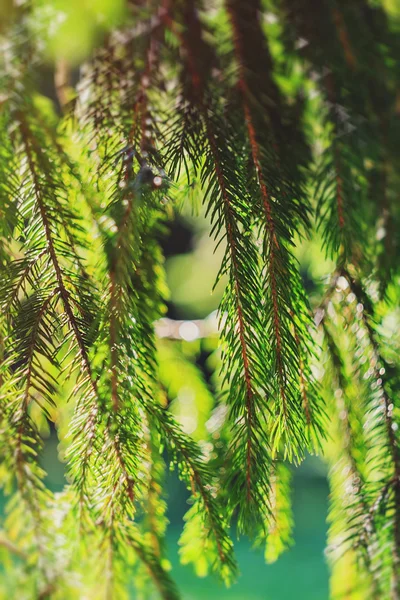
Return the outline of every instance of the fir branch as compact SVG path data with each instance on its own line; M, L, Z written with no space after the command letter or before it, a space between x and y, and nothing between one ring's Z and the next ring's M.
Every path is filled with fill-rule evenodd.
M381 396L380 403L382 406L383 418L390 455L392 474L392 488L394 501L393 514L393 546L392 550L393 556L392 577L393 575L393 598L400 593L400 583L398 575L400 562L400 452L399 443L396 434L397 425L394 420L393 413L393 402L389 395L387 376L387 363L383 360L373 323L374 317L372 306L363 288L361 283L351 276L347 270L343 268L343 275L349 283L350 287L356 298L362 306L362 322L368 335L368 339L373 352L374 361L373 366L374 377L380 382ZM386 364L386 368L381 366Z
M366 188L365 169L360 157L360 147L363 142L362 124L357 122L355 118L348 115L345 108L341 105L337 90L337 84L333 75L329 75L324 78L324 90L327 100L327 126L329 133L329 147L322 153L316 175L315 197L317 201L317 227L322 233L324 240L324 245L328 253L338 253L341 261L352 260L360 260L360 251L357 245L357 239L361 236L362 228L370 215L365 206L367 200L366 195ZM360 218L358 210L360 204L364 205L364 218ZM357 237L353 235L356 230L360 233Z
M256 512L263 513L268 512L268 508L263 507L268 496L268 458L259 441L259 435L266 441L262 431L262 420L257 413L265 408L265 401L258 391L258 379L262 370L260 341L256 338L260 335L259 317L251 309L246 298L252 297L256 303L260 301L256 271L257 259L248 234L250 227L243 200L239 200L241 190L243 199L247 194L241 179L222 148L219 129L215 127L207 102L209 101L203 66L195 49L205 47L194 4L189 2L185 8L185 24L189 27L182 35L167 12L164 17L165 23L182 43L186 56L188 76L193 92L193 103L197 108L203 122L207 146L206 161L202 173L203 182L208 184L206 195L209 199L209 209L212 213L215 235L223 228L226 233L227 251L220 273L229 272L231 280L220 309L229 315L221 334L233 344L236 328L239 340L234 355L229 360L228 370L234 357L239 369L231 381L232 391L237 384L244 407L232 400L231 416L242 419L244 424L235 430L232 446L232 461L235 471L230 483L236 488L234 493L239 495L233 500L232 507L240 506L240 527L248 527ZM224 144L227 145L227 134L230 129L224 131ZM244 462L245 468L244 478L240 472ZM263 462L262 473L260 467L260 458ZM243 234L238 226L243 225ZM238 375L243 371L243 378ZM251 267L251 256L254 262Z
M341 354L328 324L324 322L323 327L324 335L334 370L334 375L337 379L338 386L334 393L336 405L334 409L335 415L338 425L340 447L347 466L343 467L343 463L336 458L330 473L331 497L330 520L331 524L330 535L333 539L330 550L336 561L344 555L348 554L348 544L353 547L356 553L360 557L363 568L362 574L370 579L370 584L373 598L379 598L381 593L379 576L376 572L374 546L376 542L376 530L372 514L371 498L365 476L366 451L362 447L367 444L360 430L360 420L363 416L356 404L348 395L349 382L345 374L346 370ZM338 557L334 551L337 543L341 549ZM345 523L341 520L344 512L346 519Z
M189 539L194 533L204 543L203 550L212 542L216 548L217 554L212 565L213 570L217 571L226 582L230 582L236 575L237 569L233 554L233 545L227 533L227 525L218 499L214 498L212 476L206 464L201 458L201 452L198 446L192 439L185 435L177 425L170 414L157 405L146 403L145 408L154 420L160 433L161 438L171 453L172 460L178 467L179 475L192 492L195 502L191 510L192 516L200 518L200 529L195 522L195 529L193 533L189 528ZM199 558L198 555L189 559L194 562Z
M73 311L69 293L66 286L61 266L56 251L50 221L41 189L36 166L33 157L33 149L34 139L29 130L29 127L22 112L17 115L20 125L22 138L25 148L30 171L33 179L35 196L41 218L49 254L54 270L58 286L58 290L70 325L76 338L83 366L87 372L91 375L91 369L86 347L76 318ZM36 147L35 151L40 157L40 153Z
M84 430L88 433L88 441L84 443L84 452L81 458L82 471L79 479L84 483L86 479L86 469L89 463L89 458L94 447L96 435L96 426L100 415L99 406L103 404L97 381L92 370L85 338L80 328L80 324L74 312L72 297L68 291L63 268L57 254L56 245L45 201L41 191L41 185L38 177L33 152L40 156L38 149L33 147L32 137L24 117L20 114L21 131L23 140L25 144L30 170L32 175L36 194L36 200L41 218L48 251L53 266L59 293L67 319L75 340L83 369L86 376L81 383L84 387L88 386L88 395L86 401L90 405L89 419L85 424ZM111 441L116 462L122 475L126 491L132 503L134 499L132 478L128 471L126 460L123 456L117 437L110 429L110 425L106 422L105 427L106 434ZM82 487L81 503L83 499L85 486ZM82 434L78 431L78 436ZM72 447L76 449L76 444Z
M272 61L259 22L260 7L257 0L245 4L231 0L226 4L232 24L239 75L239 81L248 140L258 189L256 193L260 196L265 236L263 255L266 264L265 295L267 300L266 311L266 327L271 340L272 370L276 374L281 405L276 411L283 423L273 431L275 449L279 446L280 438L284 439L285 451L291 459L302 455L304 442L301 432L295 424L299 411L296 387L304 399L305 388L302 380L303 366L299 375L297 364L303 362L306 355L301 350L300 336L305 338L305 347L311 343L305 324L308 319L308 309L299 276L293 263L293 259L285 246L292 243L293 235L297 228L297 220L308 223L307 208L292 196L296 191L301 194L301 189L286 183L286 178L280 163L279 154L284 154L284 147L279 148L278 144L282 139L282 133L278 138L279 116L275 113L281 106L279 93L271 77ZM259 92L260 98L255 100L256 84L260 79L259 71L261 65L268 65L268 74L263 72L263 87ZM286 292L288 277L293 288L299 291L294 302ZM272 181L270 164L271 159L275 162L280 180ZM306 426L315 417L309 412L306 416ZM262 122L259 116L262 110L268 117ZM265 136L262 132L266 127L271 131ZM290 326L291 320L295 321L293 333ZM313 405L317 410L318 402Z
M237 518L238 528L266 546L266 560L273 559L291 543L290 484L284 457L298 462L306 451L324 447L331 463L330 539L350 565L350 582L336 586L343 559L336 563L332 594L400 597L400 463L397 396L400 374L396 361L398 335L388 333L390 303L398 303L396 248L398 165L398 91L396 23L390 10L364 0L280 0L264 6L260 0L227 0L215 10L197 0L139 3L129 0L121 28L111 25L80 77L73 118L65 128L42 93L46 13L33 3L14 8L1 25L0 129L4 139L0 151L0 351L2 484L14 493L6 526L11 542L30 559L25 565L18 562L6 594L72 598L77 580L82 594L126 598L132 566L138 594L157 591L164 599L178 599L165 557L166 507L163 494L164 448L192 496L181 540L181 561L192 563L200 576L215 570L228 584L237 574L228 522ZM228 280L219 311L221 342L221 376L216 374L222 402L215 412L218 442L198 445L177 426L163 395L163 384L170 388L175 374L158 372L156 335L181 339L180 323L159 319L166 311L161 237L167 213L166 197L189 203L199 179L211 223L211 234L225 251L218 277ZM55 419L61 442L70 437L67 453L70 485L63 501L48 493L38 458L42 445L40 426L47 419ZM338 264L316 313L316 326L322 325L325 352L319 357L307 299L318 302L317 252L303 284L296 258L304 250L323 246ZM194 439L206 434L211 398L205 402ZM219 330L208 322L196 321L201 337ZM322 371L330 419L326 419L319 381ZM311 231L314 212L319 236ZM313 236L311 243L302 239L303 231ZM313 198L308 190L314 173Z

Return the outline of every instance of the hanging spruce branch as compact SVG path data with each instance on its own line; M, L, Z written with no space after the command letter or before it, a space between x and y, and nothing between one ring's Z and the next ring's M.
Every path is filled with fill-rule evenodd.
M265 548L265 561L273 561L292 544L291 471L309 452L320 453L329 462L330 504L329 558L332 569L332 597L397 599L400 595L400 505L398 285L398 122L397 23L389 3L335 0L219 1L212 6L197 0L127 2L119 26L104 21L79 72L57 55L57 95L43 85L52 51L47 28L58 19L35 0L13 5L1 24L0 147L0 481L10 501L0 540L12 568L2 589L7 597L70 598L85 597L128 598L133 583L140 597L180 598L168 564L166 472L174 468L189 492L189 505L180 541L180 562L192 565L199 576L214 572L228 585L238 576L230 530L231 526ZM224 286L216 331L199 319L166 326L167 290L162 247L170 219L193 199L203 204L213 243L223 253L215 287ZM45 433L54 423L68 480L63 493L51 493L40 457L46 448ZM191 429L178 407L183 384L197 391L197 425ZM189 347L203 343L212 350L213 383L206 382Z
M271 343L271 367L276 379L276 387L272 391L273 397L278 397L274 427L271 433L275 449L283 439L284 451L291 460L298 458L306 444L304 430L300 424L303 417L307 427L318 429L319 415L314 413L315 390L312 390L312 377L308 381L310 391L306 390L304 378L304 351L309 343L308 323L308 309L297 267L291 253L294 235L301 224L308 226L308 207L302 191L300 165L295 165L298 170L296 178L290 168L294 166L282 162L289 133L282 123L287 108L283 106L278 89L272 77L272 62L259 21L260 7L257 2L243 3L229 2L228 9L232 24L239 75L238 83L241 93L249 148L254 170L255 197L258 197L257 218L263 241L263 255L265 270L266 333ZM286 293L288 282L290 286L290 295ZM262 77L263 87L258 88ZM264 72L266 65L269 75ZM295 131L292 140L297 137Z

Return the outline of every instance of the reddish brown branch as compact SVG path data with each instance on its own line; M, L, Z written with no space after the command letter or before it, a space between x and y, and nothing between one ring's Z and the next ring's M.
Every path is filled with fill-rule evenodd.
M338 149L336 140L334 143L334 160L336 176L336 195L337 205L338 221L340 229L343 229L345 224L343 202L343 180L341 174L341 170L340 157Z
M89 382L94 394L95 398L99 398L99 394L96 380L93 375L88 354L74 314L70 300L70 296L65 284L61 266L58 259L54 244L52 231L45 204L42 196L41 187L37 174L37 171L31 148L32 141L28 125L26 122L23 113L18 113L22 136L26 151L29 166L33 180L37 204L40 212L46 239L48 251L53 265L60 295L68 321L73 332L77 344L83 367L88 376ZM90 440L86 454L86 462L94 441L94 432L98 410L98 405L94 403L89 419L89 431L86 435L90 436ZM117 456L121 463L122 458L120 453L114 436L112 436L113 443ZM124 476L126 477L128 489L131 484L124 466Z
M312 421L311 414L311 410L308 398L307 391L307 385L304 373L304 361L302 356L301 347L301 343L297 331L296 325L293 323L294 330L294 334L296 345L298 349L299 361L299 367L300 389L302 397L302 403L307 425L311 425Z
M228 10L234 33L234 42L236 55L239 68L239 85L242 95L243 106L253 162L257 176L266 220L266 224L269 238L269 259L268 268L271 286L271 291L273 311L273 324L276 342L276 347L278 371L280 386L280 391L285 419L287 416L287 405L285 388L286 382L284 360L283 361L281 327L278 294L275 272L275 251L279 251L279 244L276 233L272 212L272 207L261 164L261 154L257 138L251 110L248 100L249 92L246 77L241 34L238 25L235 11L232 6L228 2Z
M342 47L345 57L347 63L350 68L354 71L357 66L357 61L352 48L349 37L345 22L344 21L343 16L336 6L332 11L333 20L335 25L337 29L338 37Z
M167 10L163 16L164 22L181 43L186 53L187 61L193 87L197 95L200 110L205 124L207 136L213 160L216 177L224 205L228 244L231 256L238 321L239 336L246 389L246 416L247 438L246 461L246 477L247 499L250 500L252 493L252 450L251 433L254 410L254 397L250 367L249 354L245 334L245 329L241 299L242 293L238 275L237 252L232 226L233 218L230 198L227 189L214 132L212 127L207 108L204 103L203 94L204 90L202 78L196 62L196 58L188 41L177 29Z

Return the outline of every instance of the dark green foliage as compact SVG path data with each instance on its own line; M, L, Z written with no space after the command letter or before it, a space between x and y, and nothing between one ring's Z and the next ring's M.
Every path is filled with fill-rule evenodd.
M215 571L227 585L236 579L237 567L229 531L232 525L265 547L266 561L274 561L291 543L290 463L297 465L309 452L325 454L330 465L331 496L329 554L332 565L332 597L396 599L400 596L400 491L398 321L399 278L398 133L399 128L397 19L379 2L332 0L229 0L212 5L192 0L140 3L127 1L124 24L109 31L82 69L69 103L59 92L60 117L41 93L40 77L46 60L36 19L41 5L34 0L15 7L0 33L6 56L1 60L0 125L3 140L0 150L0 423L1 481L11 497L3 547L18 555L3 594L33 598L128 597L132 579L139 597L179 598L166 555L165 468L175 468L191 495L180 542L182 563L192 563L199 576ZM167 297L161 243L169 218L192 194L200 196L216 248L224 248L216 284L226 285L219 308L219 350L213 357L219 394L215 408L202 406L201 424L191 437L173 415L173 397L180 368L166 372L163 360L173 355L210 404L211 393L183 346L176 352L177 337L158 343L155 324L163 324ZM49 493L39 459L47 424L55 423L69 480L62 494ZM306 281L299 256L303 248L329 256L330 281Z

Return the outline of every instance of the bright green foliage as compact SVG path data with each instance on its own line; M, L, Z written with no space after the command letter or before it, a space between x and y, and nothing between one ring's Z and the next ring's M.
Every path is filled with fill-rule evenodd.
M182 564L191 563L199 577L214 572L228 585L238 576L230 528L264 546L266 562L273 562L292 542L291 471L309 452L325 455L330 467L331 502L328 556L332 565L332 598L400 599L400 465L399 268L400 232L399 185L398 15L387 3L362 0L251 0L118 2L115 11L104 1L86 10L86 19L96 13L99 21L88 28L88 43L96 45L79 72L69 70L88 53L84 46L61 48L77 8L72 2L61 25L59 8L38 0L11 3L1 24L0 147L0 479L10 501L0 538L7 573L0 583L2 597L41 598L128 598L132 587L139 598L179 599L166 553L166 468L175 469L191 495L179 547ZM210 387L195 362L202 340L214 348L215 332L190 322L190 336L166 333L166 287L162 241L169 218L199 196L211 225L211 237L224 252L216 284L226 285L219 308L218 350L210 357L215 371ZM44 429L54 422L69 481L60 495L48 491L40 461ZM307 280L298 259L300 249L318 247L329 259L324 279ZM42 76L50 56L55 61L56 106L43 93ZM52 39L52 27L61 27L58 41Z

